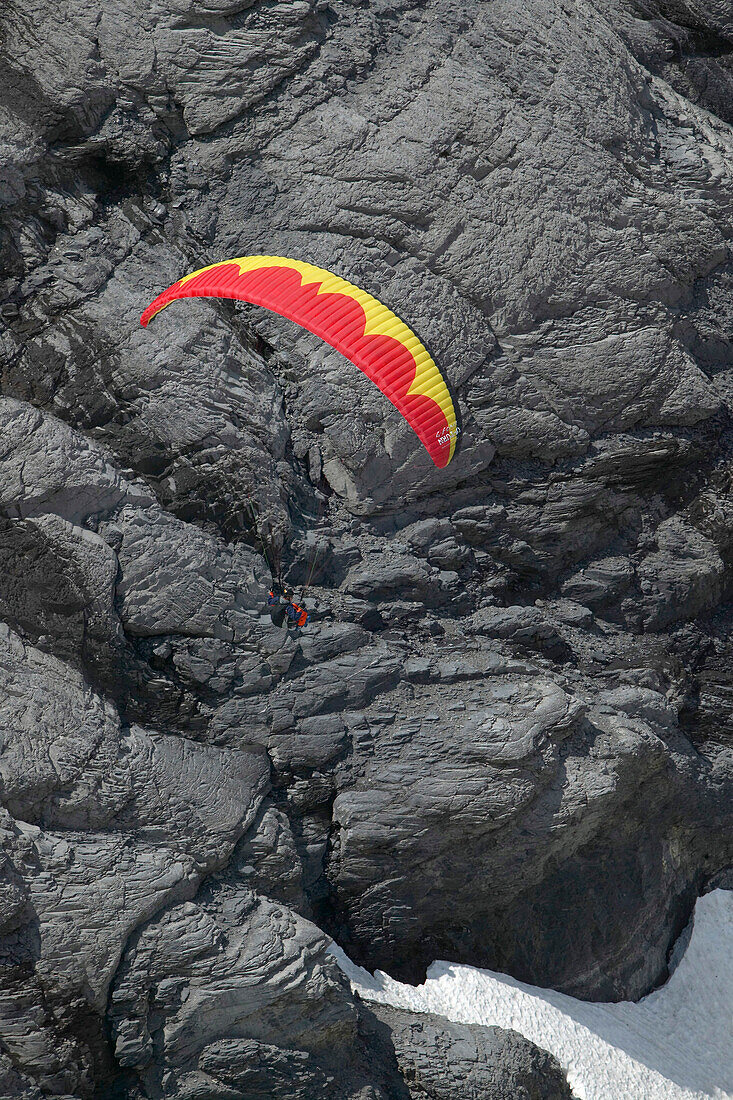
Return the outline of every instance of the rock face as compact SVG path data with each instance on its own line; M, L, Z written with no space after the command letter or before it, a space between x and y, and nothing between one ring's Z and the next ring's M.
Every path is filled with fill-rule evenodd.
M435 1100L449 1100L458 1095L479 1096L484 1100L502 1100L506 1097L525 1097L529 1100L571 1100L572 1094L562 1071L554 1058L516 1033L500 1029L454 1023L439 1017L372 1005L372 1012L388 1031L401 1074L408 1085L410 1095Z
M730 505L733 281L733 22L723 0L581 3L370 0L369 4L222 0L67 0L62 16L44 0L7 0L0 13L0 714L0 1095L71 1098L381 1098L484 1096L567 1097L559 1067L517 1036L392 1013L375 1018L351 993L326 949L329 934L358 962L415 981L434 957L473 963L591 999L637 998L665 978L668 951L700 895L730 867L733 704L730 669L733 511ZM254 252L290 255L327 267L378 294L422 336L451 384L462 417L461 449L439 472L377 389L333 351L278 317L233 303L179 302L142 331L138 314L164 285L212 260ZM313 623L298 639L266 614L263 597L277 568L306 592Z

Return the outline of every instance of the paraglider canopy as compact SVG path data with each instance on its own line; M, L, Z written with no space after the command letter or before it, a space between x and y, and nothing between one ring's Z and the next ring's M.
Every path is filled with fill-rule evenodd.
M293 259L273 256L248 256L216 263L184 277L160 294L144 312L140 320L143 326L171 302L186 297L211 297L232 298L263 306L303 326L338 350L373 381L413 428L437 467L445 467L453 457L458 431L454 406L444 378L424 346L407 325L372 295L322 268Z

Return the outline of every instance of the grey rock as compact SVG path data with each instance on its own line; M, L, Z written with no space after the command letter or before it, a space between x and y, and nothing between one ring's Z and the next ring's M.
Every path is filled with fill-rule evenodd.
M39 1088L33 1083L31 1079L16 1070L9 1058L4 1053L0 1058L0 1088L5 1096L18 1098L18 1100L42 1100L43 1095Z
M510 606L503 608L486 608L474 615L474 628L477 633L500 639L505 639L516 645L547 652L549 656L562 654L565 649L562 637L557 627L540 607Z
M470 550L464 545L460 545L455 538L449 538L432 546L428 553L428 560L430 564L435 565L444 570L459 570L469 562L472 556Z
M566 626L577 627L589 627L593 625L594 616L590 609L575 600L561 598L550 602L546 605L548 614L555 620Z
M634 568L630 559L622 557L611 557L591 562L562 584L562 591L565 596L578 600L591 608L602 607L605 614L612 612L613 605L618 603L619 598L624 596L634 580Z
M426 550L436 543L449 538L453 535L454 530L449 520L436 518L432 518L419 521L409 526L404 530L403 535L407 537L412 547L421 550Z
M373 1025L331 968L315 921L362 961L415 979L435 956L480 963L588 998L639 997L666 976L667 951L700 893L730 865L732 516L727 480L733 400L730 10L723 0L651 0L642 20L627 0L571 10L556 2L332 5L69 0L60 20L43 0L10 1L0 14L0 422L0 502L3 860L0 864L0 1087L31 1097L257 1096L265 1087L282 1097L461 1095L467 1073L498 1095L564 1095L551 1065L524 1043L443 1026L438 1079L423 1051L437 1023ZM461 446L453 464L436 471L386 398L334 350L276 315L230 303L180 302L143 332L138 315L161 288L208 261L251 251L306 257L375 292L418 331L449 380L461 418ZM262 597L279 566L306 590L314 627L297 639L271 621Z
M417 981L432 958L444 956L507 970L529 982L550 974L552 986L583 997L590 981L608 999L638 994L666 972L665 938L636 947L628 941L621 913L629 905L639 928L660 917L655 902L647 909L645 878L650 872L679 892L680 906L667 909L665 920L671 938L681 929L686 910L684 881L694 881L725 812L716 788L719 765L711 763L699 772L694 749L679 732L676 710L658 691L630 687L590 695L578 684L574 695L551 678L510 673L462 683L451 707L443 681L433 682L427 668L416 669L410 720L398 715L387 725L368 722L369 736L355 736L350 788L337 795L333 810L336 827L327 874L348 916L348 934L340 933L348 953L369 968L383 965L406 980ZM677 846L675 821L687 820L690 806L700 805L697 830L681 851ZM675 848L674 861L660 855ZM613 882L625 883L620 897ZM636 793L643 787L643 811Z
M520 1096L529 1100L571 1100L573 1096L561 1067L554 1058L517 1033L500 1029L456 1023L431 1015L373 1005L370 1010L387 1027L401 1073L408 1085L410 1096L430 1100L452 1100L457 1096L479 1096L484 1100L514 1100Z
M344 622L336 622L319 625L304 635L300 643L301 652L308 661L318 663L361 648L371 640L368 632L356 624Z
M111 704L91 691L81 675L54 658L27 647L6 629L0 643L0 659L6 690L0 711L3 725L3 751L0 764L5 804L16 817L29 825L59 829L89 829L126 833L151 843L160 842L192 857L203 869L219 860L244 831L267 787L270 767L263 749L222 749L133 727L124 728Z
M715 607L720 600L725 566L717 547L700 532L685 524L680 517L672 517L656 530L655 539L658 549L644 558L637 569L643 599L641 611L646 629L659 629L673 622L695 617Z
M329 942L316 928L291 911L232 881L232 875L203 889L196 902L169 908L132 939L112 994L110 1012L117 1059L139 1083L143 1096L187 1098L204 1095L217 1098L270 1096L307 1099L351 1097L360 1100L384 1100L400 1093L400 1075L392 1063L370 1065L369 1051L360 1032L360 1008L327 948Z
M305 718L290 730L274 733L269 740L268 745L273 761L278 769L283 772L304 769L322 771L347 749L346 729L343 720L339 714L326 714Z
M381 555L351 571L345 582L346 591L359 598L365 598L376 602L391 597L424 600L431 586L432 578L430 571L425 563L416 558L405 555L391 556Z
M269 890L269 895L299 912L310 915L310 906L305 890L303 862L287 815L268 801L264 801L256 818L233 852L229 867L240 874L248 886L262 894Z

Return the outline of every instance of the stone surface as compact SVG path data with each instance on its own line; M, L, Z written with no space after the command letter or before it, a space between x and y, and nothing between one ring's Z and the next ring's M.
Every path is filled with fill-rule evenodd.
M731 866L731 504L733 141L730 8L723 0L611 0L569 8L557 0L302 2L67 0L61 13L42 0L7 0L0 13L0 751L2 854L0 881L0 1093L121 1100L210 1097L459 1097L466 1073L490 1096L566 1096L548 1059L505 1035L459 1034L433 1021L369 1018L327 961L325 931L362 963L415 980L435 957L471 962L586 998L637 998L665 978L668 950L703 890ZM331 349L277 316L228 302L179 302L143 331L137 319L154 294L190 269L248 251L292 255L323 265L377 293L424 338L454 390L463 432L455 461L438 472L381 393ZM271 619L262 597L278 569L305 593L313 623L299 639ZM441 1044L443 1069L434 1072L424 1044Z
M520 1096L529 1100L571 1100L572 1093L557 1061L515 1032L473 1025L458 1024L429 1014L419 1014L372 1004L370 1009L389 1031L401 1073L409 1087L411 1096L424 1097L428 1100L449 1100L457 1095L479 1096L484 1100L503 1100Z

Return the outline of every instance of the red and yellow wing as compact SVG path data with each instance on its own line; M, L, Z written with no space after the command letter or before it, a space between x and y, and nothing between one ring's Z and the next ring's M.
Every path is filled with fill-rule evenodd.
M445 381L429 353L408 326L372 295L322 268L288 258L268 256L249 256L217 263L182 278L158 296L140 317L143 327L170 302L186 297L221 297L237 299L262 306L301 325L334 347L371 379L413 428L437 467L445 467L453 458L458 430L453 403Z

